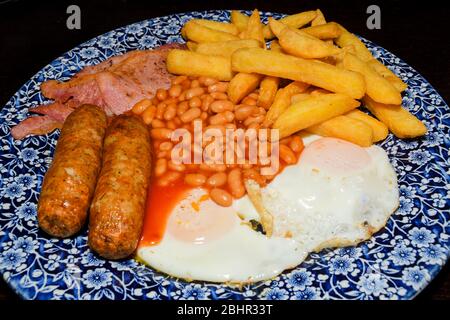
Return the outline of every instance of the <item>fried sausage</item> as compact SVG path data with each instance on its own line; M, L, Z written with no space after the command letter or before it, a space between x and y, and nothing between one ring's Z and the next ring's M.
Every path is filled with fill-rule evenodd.
M86 221L88 209L94 193L97 178L100 171L103 141L107 125L107 118L105 112L98 107L91 105L82 105L76 109L69 115L64 123L56 148L52 163L44 178L38 205L38 221L41 228L47 233L53 236L62 238L72 236L80 230Z
M101 256L108 259L122 259L133 253L136 248L141 235L143 223L147 190L151 173L151 143L148 129L139 116L121 115L114 118L107 130L104 145L102 167L91 206L90 211L89 233L88 240L90 248L95 251Z

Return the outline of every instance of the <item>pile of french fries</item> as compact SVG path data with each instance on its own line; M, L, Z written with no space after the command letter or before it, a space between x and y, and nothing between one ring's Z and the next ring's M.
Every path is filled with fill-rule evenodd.
M174 74L193 76L206 76L229 82L228 99L237 104L252 91L259 89L258 106L264 107L267 111L262 127L279 129L281 139L302 130L312 133L344 139L365 147L386 138L389 131L400 138L412 138L424 135L427 131L425 125L401 105L402 101L401 93L408 87L401 79L375 58L360 39L337 23L327 21L320 10L302 12L279 19L270 18L266 26L261 21L259 11L255 9L249 17L238 11L231 11L231 22L222 22L200 19L194 19L187 22L181 30L189 50L172 49L167 58L167 70ZM361 102L373 115L360 111Z

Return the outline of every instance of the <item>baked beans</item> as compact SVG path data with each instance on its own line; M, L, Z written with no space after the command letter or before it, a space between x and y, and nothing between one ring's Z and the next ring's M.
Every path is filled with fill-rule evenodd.
M250 116L257 111L257 108L255 106L245 105L238 105L235 111L235 116L237 120L241 121L245 120Z
M180 120L185 123L191 122L192 121L200 116L202 112L201 109L195 107L188 110L181 115L180 116Z
M206 182L208 186L213 187L220 187L226 184L227 180L227 176L226 173L222 172L218 172L213 174L208 178Z
M297 160L295 155L293 151L286 145L282 144L280 144L279 151L280 158L288 164L292 164L296 163Z
M188 79L188 77L183 75L182 76L178 76L173 79L172 81L172 85L176 85L179 84Z
M167 186L171 183L176 181L181 178L181 174L180 172L172 171L168 171L160 177L157 181L157 184L161 186Z
M241 198L246 194L245 179L251 179L264 186L275 177L277 173L270 176L261 176L259 169L269 163L252 164L248 160L243 164L203 163L198 164L194 163L188 164L176 163L171 160L172 151L176 144L169 140L173 130L183 128L193 133L195 120L203 123L203 130L218 129L224 136L227 129L259 129L264 120L267 109L257 106L258 90L254 91L243 98L241 104L236 105L228 99L227 91L229 83L206 77L197 77L177 76L172 79L170 88L157 90L153 98L141 100L134 105L131 112L141 117L146 124L150 126L150 132L155 155L154 176L157 184L161 186L168 186L177 181L181 181L188 186L205 188L209 193L210 198L221 206L230 206L233 199ZM297 135L280 140L279 159L280 168L279 173L285 165L295 164L304 147L302 139ZM212 142L203 140L199 145L192 143L191 148L192 155L198 154L202 156L203 148ZM258 139L268 139L263 137L255 137L250 141L246 138L246 146L240 151L248 153L249 145ZM270 155L270 142L267 146Z
M212 93L215 92L220 92L224 93L227 92L228 88L228 82L218 82L209 86L208 87L208 92Z
M246 192L244 184L242 178L242 173L240 169L236 168L231 170L228 174L228 178L227 180L229 189L234 198L240 198L244 196Z
M168 92L169 96L174 97L179 97L182 91L182 86L178 84L176 84L170 88Z
M144 122L148 125L152 123L156 114L156 110L157 110L155 106L151 105L147 108L147 109L142 112L142 117Z
M234 109L234 105L231 101L227 100L216 100L210 104L211 111L218 113L226 111L233 111Z
M151 136L153 139L162 140L169 140L172 132L172 130L165 128L153 128L155 129L151 129Z
M243 99L241 103L247 105L256 106L257 102L255 99L248 97L247 97Z
M213 188L210 192L210 196L213 201L220 205L224 207L227 207L231 206L232 202L232 197L226 190L218 188Z
M168 121L173 119L176 116L177 112L177 106L175 103L171 103L173 104L168 105L164 112L163 116L164 120Z
M187 100L188 98L188 100L194 97L200 96L201 95L205 92L204 88L200 87L194 87L187 90L186 89L185 96Z
M198 173L188 173L190 174L186 174L184 178L185 183L191 186L197 187L201 186L206 183L207 178L205 175Z
M304 147L303 140L298 136L294 136L290 142L289 145L290 148L293 152L298 153L302 151Z
M189 101L189 107L194 108L198 108L202 106L202 102L200 98L197 96L192 97Z
M139 115L140 114L142 114L146 109L152 105L152 101L149 99L143 99L135 104L132 109L132 112Z
M214 84L218 82L219 81L213 78L207 77L199 77L199 79L198 79L201 85L208 87L209 86Z
M152 128L163 128L165 127L165 123L162 121L158 119L153 119L151 123ZM145 122L145 119L144 120Z
M227 100L228 98L227 94L222 92L213 92L209 94L215 99L218 100Z
M161 101L162 101L166 99L167 97L167 91L163 89L158 89L156 92L156 96L160 102Z

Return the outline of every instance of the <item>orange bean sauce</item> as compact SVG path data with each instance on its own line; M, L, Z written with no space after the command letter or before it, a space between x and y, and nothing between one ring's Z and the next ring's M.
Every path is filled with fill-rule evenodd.
M181 180L176 181L167 186L161 186L155 183L157 182L153 178L148 190L146 210L142 234L139 247L158 244L163 238L168 218L174 208L187 194L192 187L187 185Z

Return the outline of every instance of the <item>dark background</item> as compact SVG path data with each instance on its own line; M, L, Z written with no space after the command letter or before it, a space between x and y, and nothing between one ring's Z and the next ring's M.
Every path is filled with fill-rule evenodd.
M135 22L159 16L196 10L219 9L252 9L257 8L262 11L284 12L290 14L318 8L322 10L327 20L339 22L351 31L370 40L392 52L413 67L429 81L443 97L445 101L450 102L449 78L450 74L450 44L449 35L450 2L428 0L419 2L399 0L383 1L315 0L227 1L220 0L198 1L193 0L183 1L161 0L155 3L149 0L83 1L76 0L52 2L46 1L0 0L0 107L32 76L52 60L81 43L113 29ZM418 297L420 299L441 299L450 300L450 269L448 265ZM73 3L81 7L81 30L67 30L66 25L66 8ZM366 10L371 3L381 7L381 30L369 30L366 26L367 15ZM18 299L2 280L0 280L0 299Z

